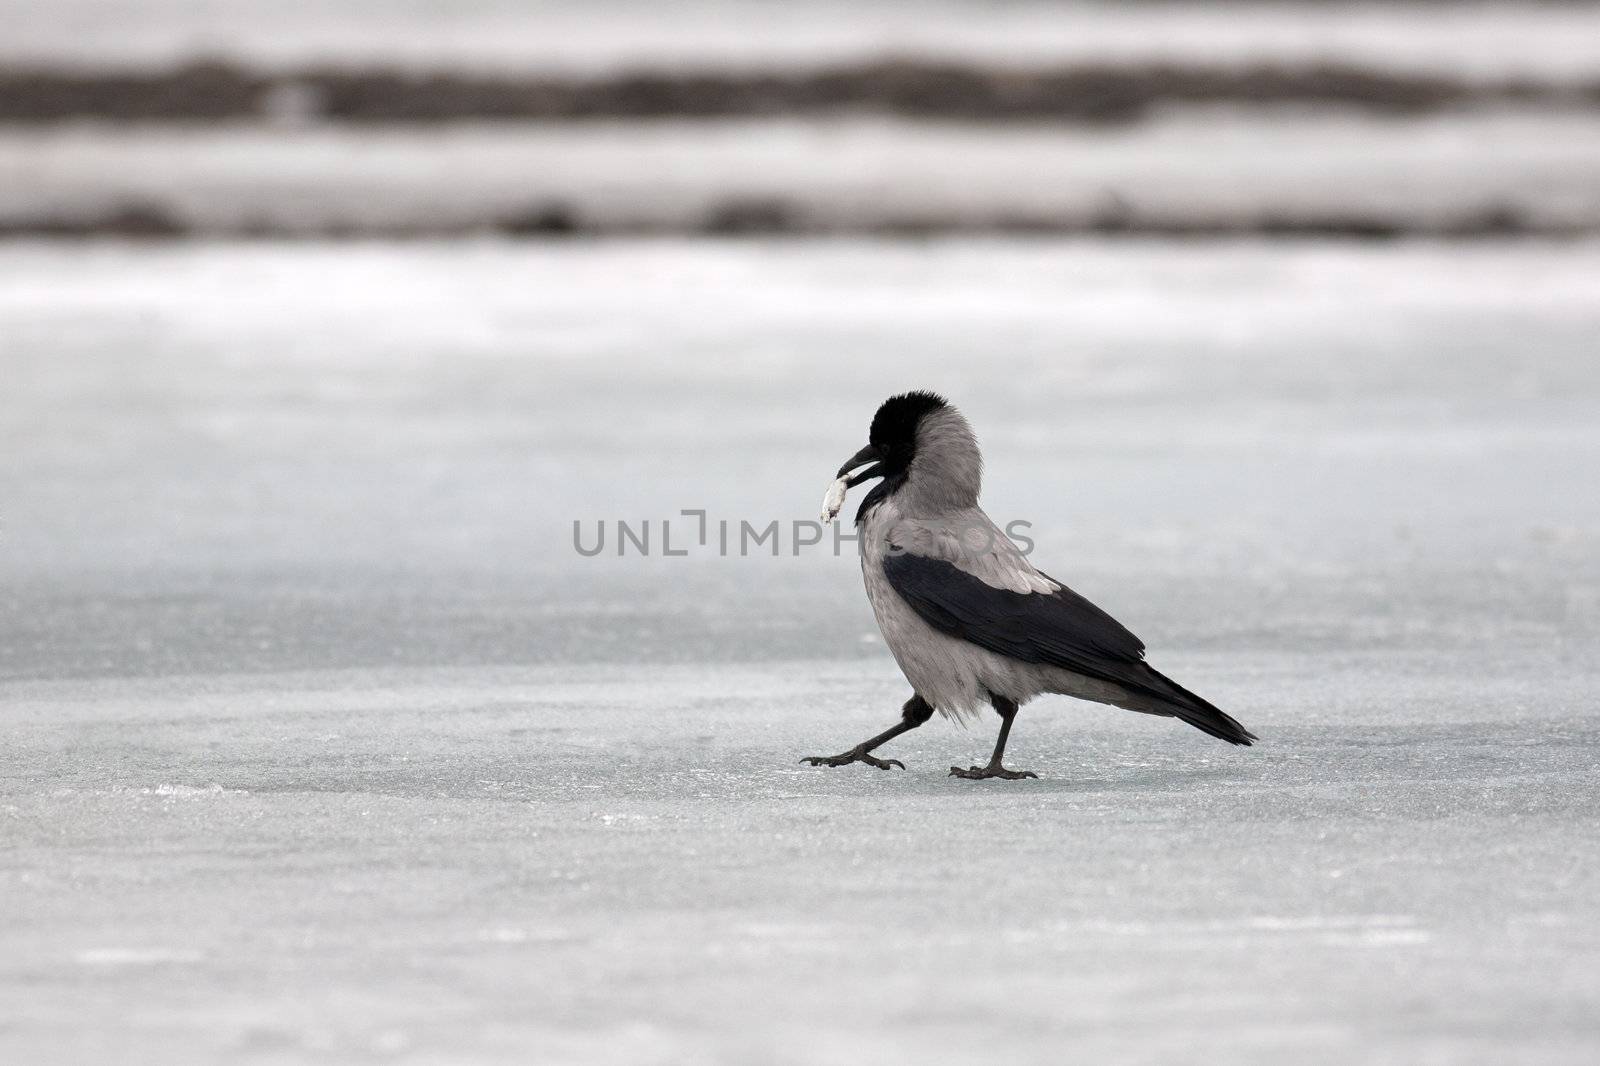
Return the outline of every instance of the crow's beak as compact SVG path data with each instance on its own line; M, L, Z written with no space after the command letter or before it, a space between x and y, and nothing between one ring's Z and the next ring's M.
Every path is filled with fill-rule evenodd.
M841 466L836 476L844 479L849 472L868 463L874 463L882 458L882 454L870 443L859 451ZM881 476L883 471L879 465L873 465L848 478L847 484L852 487L872 478Z

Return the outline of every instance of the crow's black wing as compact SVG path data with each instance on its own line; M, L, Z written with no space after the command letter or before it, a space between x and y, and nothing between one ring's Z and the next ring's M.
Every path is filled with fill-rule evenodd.
M1051 577L1059 591L1021 593L994 587L945 560L892 552L883 559L883 570L892 588L935 630L1021 662L1057 667L1123 687L1158 704L1161 709L1207 733L1236 744L1248 744L1256 738L1224 712L1164 676L1144 662L1144 646L1139 638L1094 604Z

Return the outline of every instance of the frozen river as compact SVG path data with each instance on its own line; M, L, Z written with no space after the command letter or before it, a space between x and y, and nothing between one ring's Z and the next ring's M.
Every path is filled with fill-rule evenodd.
M0 1060L717 1063L1170 1061L1195 1054L1242 1062L1591 1062L1600 1048L1600 722L1594 709L1600 612L1600 244L659 243L4 246L0 265ZM1152 661L1235 714L1265 741L1237 751L1175 724L1050 698L1023 711L1011 751L1040 781L972 784L944 774L987 753L993 733L934 723L891 746L907 772L804 769L799 756L837 751L892 721L907 691L874 635L853 559L790 544L884 395L917 385L945 390L971 416L990 460L985 502L997 519L1031 521L1036 560L1120 616L1150 644ZM781 528L783 556L661 555L658 524L685 509ZM658 522L650 557L579 556L572 526Z

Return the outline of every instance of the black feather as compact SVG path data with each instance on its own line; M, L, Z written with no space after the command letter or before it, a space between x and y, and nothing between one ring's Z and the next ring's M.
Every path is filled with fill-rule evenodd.
M921 420L928 414L948 407L948 403L941 395L925 390L915 390L892 396L881 404L872 421L869 432L869 442L879 453L878 474L882 479L865 497L857 511L855 521L858 526L873 508L903 485L916 452L916 433Z
M881 451L888 451L900 448L913 448L917 426L925 415L949 406L947 401L938 394L923 390L915 390L892 396L881 404L874 417L869 432L869 441Z
M1064 585L1056 593L1020 593L993 587L946 561L902 553L890 553L882 563L889 584L923 620L938 631L1022 662L1058 667L1119 686L1155 702L1164 711L1215 737L1244 746L1258 739L1241 724L1210 703L1162 675L1144 662L1144 646L1139 638L1098 607Z

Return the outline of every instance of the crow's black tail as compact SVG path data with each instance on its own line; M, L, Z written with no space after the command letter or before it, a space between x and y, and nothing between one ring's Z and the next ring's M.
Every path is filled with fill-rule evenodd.
M1248 746L1259 739L1239 722L1215 706L1154 669L1147 667L1149 673L1157 683L1150 688L1151 695L1157 695L1167 712L1207 734L1236 745Z

